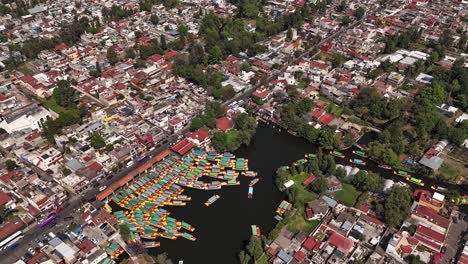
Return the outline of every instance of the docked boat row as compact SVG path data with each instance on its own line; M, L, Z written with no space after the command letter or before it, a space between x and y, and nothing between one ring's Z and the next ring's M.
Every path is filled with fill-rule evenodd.
M115 259L119 257L124 251L124 249L120 246L117 244L111 243L107 249L106 247L106 252L110 257L111 259Z
M148 248L160 246L159 242L153 241L158 238L175 239L181 237L193 241L197 239L190 233L196 229L189 224L171 217L170 212L163 208L167 206L184 206L192 198L183 194L185 187L206 190L217 190L224 186L241 184L236 178L242 173L256 176L255 172L248 171L248 160L240 158L236 159L231 153L216 154L196 150L183 157L171 156L156 164L147 174L137 178L110 199L123 210L113 212L120 224L128 226L130 233L129 243L139 243ZM221 197L214 195L204 204L208 206ZM201 181L202 176L216 179L210 182ZM110 205L106 203L104 207L108 212L112 212Z

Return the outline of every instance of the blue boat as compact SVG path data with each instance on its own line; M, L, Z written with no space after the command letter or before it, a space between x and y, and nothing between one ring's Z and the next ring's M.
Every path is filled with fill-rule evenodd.
M252 199L253 195L253 187L249 187L248 192L248 198L251 199Z
M358 159L350 159L349 162L360 165L366 165L366 162L362 161L364 160Z

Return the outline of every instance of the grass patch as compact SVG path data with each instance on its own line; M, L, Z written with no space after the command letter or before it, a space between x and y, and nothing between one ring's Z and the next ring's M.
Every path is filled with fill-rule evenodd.
M296 196L295 201L291 201L295 203L293 204L299 205L303 205L307 202L317 199L318 195L304 188L302 184L306 178L307 179L309 175L305 173L300 174L292 177L292 179L295 183L294 185L289 188L294 188L297 192Z
M52 96L45 100L41 100L41 102L46 108L50 109L56 113L60 115L60 114L67 113L73 115L77 115L79 116L80 114L78 109L68 108L63 107L57 104L53 96Z
M263 256L258 259L255 263L258 264L268 264L269 258L268 254L266 252Z
M22 66L17 69L22 73L26 75L29 74L33 74L34 72L30 69L24 66Z
M342 190L340 191L335 192L333 195L336 200L348 206L353 206L356 200L360 193L351 185L349 184L342 183Z
M461 168L460 168L451 164L445 163L440 167L439 172L436 176L437 179L443 181L453 183L455 183L457 179L458 175L460 175L461 171Z
M302 231L307 234L309 234L319 223L319 221L309 221L305 219L304 211L304 207L301 207L296 210L295 214L290 217L286 219L287 223L287 230L293 233L296 233Z

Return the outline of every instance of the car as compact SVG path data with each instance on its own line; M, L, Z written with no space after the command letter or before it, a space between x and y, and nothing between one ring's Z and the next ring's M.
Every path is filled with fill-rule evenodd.
M35 255L36 253L34 249L32 248L28 248L28 252L32 255Z
M108 186L104 185L98 188L100 189L97 190L101 191L104 191L107 187Z
M40 245L38 246L42 248L43 246L44 248L44 243L40 241L36 244Z

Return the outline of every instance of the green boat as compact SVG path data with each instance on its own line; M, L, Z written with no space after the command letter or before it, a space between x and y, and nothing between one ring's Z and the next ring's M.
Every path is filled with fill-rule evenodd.
M344 158L345 156L343 153L336 150L332 150L334 151L330 151L330 154L336 157L340 158Z

